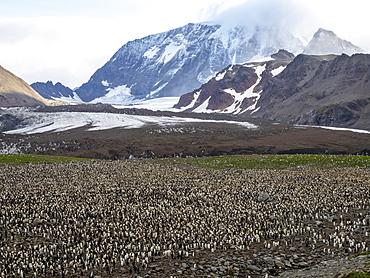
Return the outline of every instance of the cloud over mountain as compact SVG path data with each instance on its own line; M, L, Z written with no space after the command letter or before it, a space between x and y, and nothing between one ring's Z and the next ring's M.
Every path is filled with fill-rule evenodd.
M256 29L274 31L280 35L284 35L288 32L293 35L302 37L304 44L319 27L319 20L316 14L309 9L305 3L301 1L285 0L251 0L242 4L230 8L220 13L215 12L214 14L210 16L210 20L223 26L224 29L231 28L237 25L241 25L251 32L255 31Z

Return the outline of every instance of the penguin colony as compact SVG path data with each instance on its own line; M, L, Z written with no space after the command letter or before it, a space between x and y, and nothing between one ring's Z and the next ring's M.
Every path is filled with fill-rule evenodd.
M370 169L352 169L242 170L210 170L146 161L89 161L58 164L0 165L0 277L218 277L262 277L276 275L285 269L304 267L325 260L353 254L370 249Z

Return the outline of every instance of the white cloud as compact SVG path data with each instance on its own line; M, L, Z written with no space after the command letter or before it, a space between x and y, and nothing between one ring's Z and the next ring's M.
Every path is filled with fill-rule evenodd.
M55 82L59 81L72 88L79 86L86 82L94 72L108 61L118 49L128 41L181 26L198 20L198 13L191 1L182 3L166 0L158 1L136 0L96 0L82 1L69 0L63 1L47 0L39 0L31 2L19 0L9 1L6 5L0 3L0 14L4 19L0 20L0 64L29 83L51 80ZM197 0L199 9L206 7L215 0ZM8 18L13 12L17 18ZM84 16L76 16L76 14L84 14ZM70 13L74 16L66 16Z
M296 35L304 36L305 40L310 39L319 27L333 31L340 37L369 50L370 50L370 36L367 35L367 26L370 26L370 18L367 13L370 7L370 2L366 0L354 0L343 2L339 2L336 0L249 0L242 3L222 12L218 12L217 7L209 15L210 19L218 21L224 24L234 25L235 23L243 24L253 29L257 24L261 27L273 27L282 26Z
M78 86L87 81L96 69L102 66L126 41L117 34L117 30L121 24L120 19L74 17L42 17L38 18L3 20L0 21L0 37L3 38L0 42L0 64L28 82L53 80L54 81L59 81L72 87ZM111 27L116 25L116 29Z
M363 48L370 50L370 37L367 30L370 25L370 18L368 14L370 7L370 1L366 0L336 1L332 0L311 0L307 6L307 8L317 15L320 20L320 27L334 31L340 38L348 40Z

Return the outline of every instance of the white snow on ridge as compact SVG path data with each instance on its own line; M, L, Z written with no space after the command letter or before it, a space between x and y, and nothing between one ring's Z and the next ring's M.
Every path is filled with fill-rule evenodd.
M190 104L186 107L183 109L186 110L188 108L194 107L194 106L197 102L200 95L202 91L202 89L198 90L200 91L195 92L194 97L194 98Z
M256 108L257 103L261 96L262 90L257 93L254 93L254 88L259 84L262 79L262 74L266 69L266 64L262 65L264 66L257 66L255 69L258 79L256 83L244 93L246 99L248 96L249 98L254 97L256 97L254 104L244 110L246 111L255 110ZM239 111L240 114L243 111Z
M218 81L222 80L225 76L227 72L227 70L224 70L224 71L216 75L216 78L215 76L216 81Z
M274 77L281 73L286 67L287 66L280 66L280 67L273 70L271 72Z
M215 111L211 110L208 110L207 108L209 104L209 101L211 97L210 97L206 100L199 106L195 109L194 108L193 112L198 113L212 113Z
M266 69L266 64L260 65L253 65L247 64L249 65L243 65L253 68L258 77L256 83L244 92L240 93L236 92L233 88L226 89L223 91L229 94L235 99L232 105L223 110L213 110L207 109L209 104L210 97L206 100L203 103L193 110L193 112L198 113L229 113L238 114L248 110L255 110L257 102L259 99L262 91L254 92L255 87L259 84L262 79L262 74ZM254 104L247 108L243 110L240 107L243 102L245 98L254 98L255 100ZM195 104L198 100L201 91L199 91L194 94L194 98L191 104L184 108L183 110L194 107ZM232 70L232 65L230 68L223 71L216 75L216 81L222 80L225 76L228 70Z
M149 59L150 59L154 58L156 54L157 54L160 49L158 46L154 46L152 47L145 52L143 56Z
M179 124L192 122L195 123L199 122L222 123L238 125L244 128L251 129L257 128L257 126L247 122L227 121L205 120L189 118L173 117L164 117L142 116L122 114L102 113L72 112L43 113L37 112L27 112L27 119L28 123L26 127L4 132L8 134L30 134L50 132L58 132L65 131L77 128L85 127L87 131L104 130L116 128L132 129L141 127L152 124L164 126L169 126Z
M181 50L185 50L186 48L186 47L185 43L172 42L172 43L167 46L164 52L161 57L160 56L159 62L163 62L163 64L166 64L174 58L177 53Z
M258 77L256 83L244 92L242 93L237 93L235 90L231 89L226 89L225 92L228 93L234 97L234 103L230 106L224 110L219 112L226 113L231 113L238 114L242 112L244 111L240 108L240 106L244 99L251 98L255 98L255 100L254 104L244 110L245 111L250 110L254 110L257 102L260 97L261 91L256 93L255 91L254 93L254 88L259 84L262 79L262 74L265 70L266 68L266 64L262 65L264 66L254 66L255 71Z
M83 103L83 102L78 95L74 92L73 93L73 97L69 96L70 97L59 97L57 98L53 97L53 100L66 102L71 104L76 103Z
M109 83L107 80L103 80L102 83L103 86L108 87L109 87L110 84Z

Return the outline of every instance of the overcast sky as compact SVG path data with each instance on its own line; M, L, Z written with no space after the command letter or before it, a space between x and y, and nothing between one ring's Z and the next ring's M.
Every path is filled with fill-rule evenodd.
M316 17L306 17L306 33L312 33L320 27L334 31L338 36L364 48L370 49L370 36L368 30L370 23L370 18L367 14L370 7L370 1L364 0L341 1L335 0L259 0L191 0L183 1L161 0L34 0L0 0L0 65L22 78L28 83L51 80L55 82L59 81L72 88L82 85L99 68L104 65L117 50L128 41L140 38L152 34L165 31L182 26L188 23L217 19L222 20L236 18L245 18L241 8L247 9L249 13L248 18L258 13L252 13L248 1L258 3L258 8L262 13L270 6L279 6L282 12L286 9L285 2L292 2L302 8L299 17L310 14ZM288 23L294 27L297 16L291 18ZM220 16L220 12L224 12L225 16ZM234 16L237 12L239 17Z

